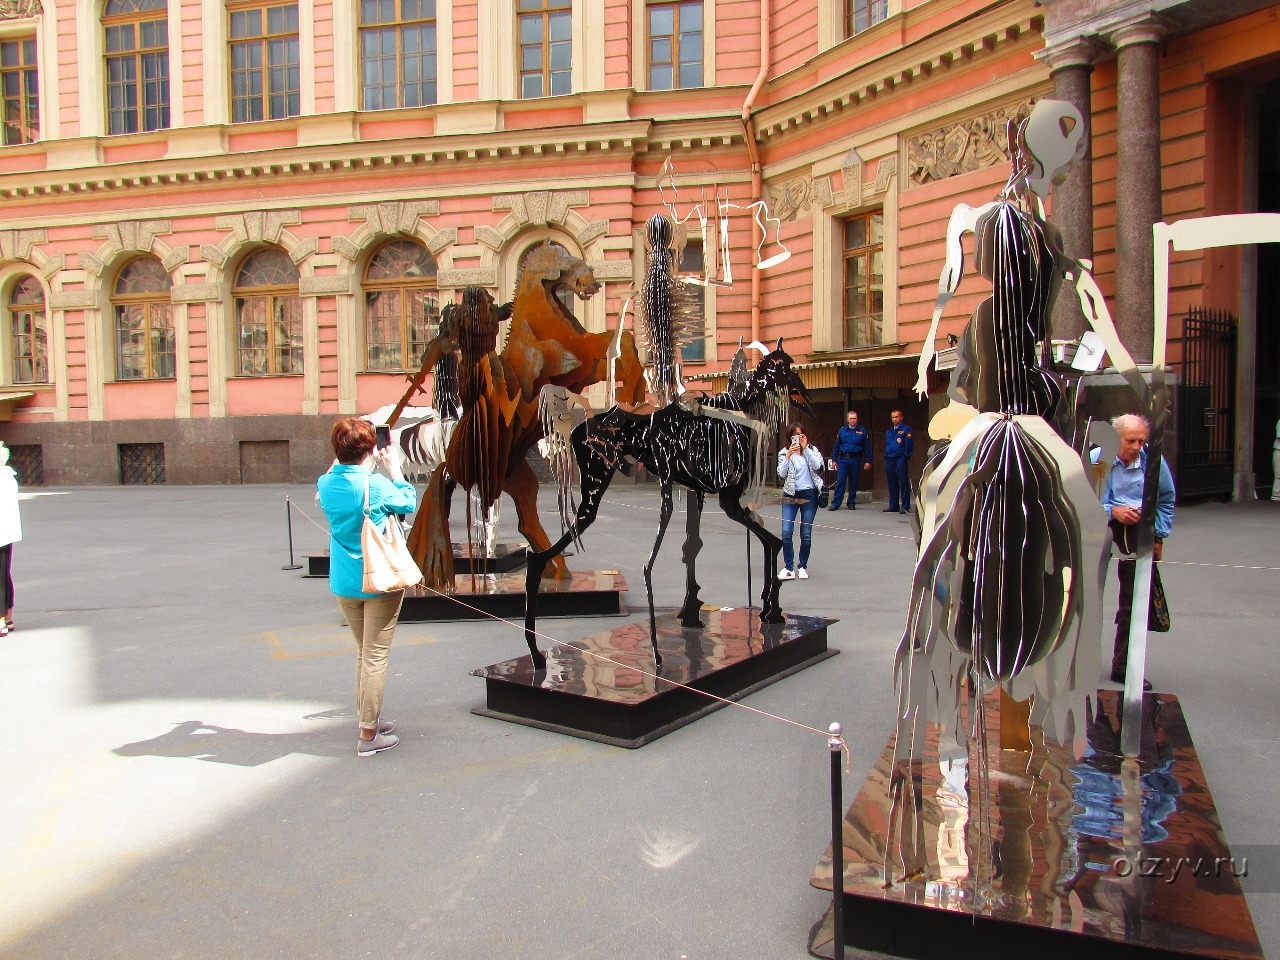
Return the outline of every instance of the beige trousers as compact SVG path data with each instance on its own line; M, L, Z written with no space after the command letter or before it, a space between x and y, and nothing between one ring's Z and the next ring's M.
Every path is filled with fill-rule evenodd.
M367 729L374 728L380 715L385 689L387 661L403 598L403 590L397 590L369 600L337 597L338 603L354 636L358 650L356 669L356 698L360 727Z

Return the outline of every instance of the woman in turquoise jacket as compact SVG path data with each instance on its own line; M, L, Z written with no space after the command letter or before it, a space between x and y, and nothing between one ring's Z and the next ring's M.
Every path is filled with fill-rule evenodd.
M398 515L412 513L416 506L416 489L403 479L398 462L387 450L377 449L375 429L367 420L352 417L336 420L330 434L337 461L318 481L319 499L330 525L330 586L357 642L356 695L360 728L357 755L364 758L395 746L394 724L381 718L388 656L403 597L403 589L382 593L364 593L361 537L367 492L369 516L382 531L388 522L399 522ZM390 477L374 472L376 468L385 470Z

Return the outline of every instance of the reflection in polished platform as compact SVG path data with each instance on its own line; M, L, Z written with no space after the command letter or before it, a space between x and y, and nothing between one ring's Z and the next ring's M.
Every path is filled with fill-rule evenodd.
M406 590L400 617L401 622L484 619L486 614L518 621L523 620L525 601L525 576L523 572L501 575L457 574L452 595L416 587ZM569 580L543 579L540 588L539 615L547 617L585 617L622 615L628 612L622 595L628 589L625 579L620 573L609 571L574 572Z
M502 574L520 569L525 565L527 544L523 542L515 544L501 543L495 546L494 557L469 556L467 543L453 543L455 573L470 574L473 570L477 573ZM302 556L306 563L306 570L302 577L324 578L329 576L330 556L327 551L319 554L309 554ZM570 551L564 556L574 556Z
M988 699L985 710L990 774L985 788L979 784L975 765L964 759L938 762L938 731L931 726L924 761L908 780L893 777L892 738L844 818L845 942L859 950L915 958L1017 956L1033 958L1212 957L1252 960L1263 956L1238 876L1248 865L1231 858L1208 786L1176 696L1145 694L1141 757L1126 762L1120 748L1120 694L1099 690L1081 760L1033 732L1030 751L1000 748L998 700ZM893 823L890 788L905 785L923 824L905 853L897 838L886 840ZM830 911L810 942L811 953L832 956ZM814 887L832 889L830 846L810 878Z
M784 624L760 624L756 610L703 608L703 627L682 627L672 612L658 617L658 645L664 662L655 670L647 623L628 624L594 634L572 646L549 644L546 670L535 670L528 655L474 670L473 675L486 678L486 706L472 712L628 748L639 747L724 705L693 691L698 689L730 700L739 698L839 652L827 649L826 628L836 620L789 614ZM688 691L665 680L695 688Z

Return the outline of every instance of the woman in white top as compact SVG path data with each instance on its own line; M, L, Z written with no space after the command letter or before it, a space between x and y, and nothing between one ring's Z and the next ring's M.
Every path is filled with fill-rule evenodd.
M0 594L0 608L5 612L0 625L0 636L7 636L13 625L12 616L14 591L11 570L13 544L22 539L20 515L18 503L18 485L15 471L8 465L10 450L0 441Z
M782 522L781 535L783 542L783 569L779 571L779 579L808 579L807 566L811 544L813 523L816 516L818 496L822 485L821 476L823 458L817 447L808 441L801 424L793 422L784 433L785 447L778 453L778 478L783 481ZM797 565L793 563L793 533L797 512L800 516L800 552Z

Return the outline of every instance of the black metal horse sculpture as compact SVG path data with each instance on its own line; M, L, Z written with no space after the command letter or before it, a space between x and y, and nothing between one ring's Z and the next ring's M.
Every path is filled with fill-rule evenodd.
M547 565L594 522L604 495L616 472L637 461L660 479L662 500L660 524L651 554L644 568L653 651L658 659L651 573L673 511L673 486L678 483L690 492L683 558L686 568L686 596L678 617L684 626L701 626L699 588L696 578L696 559L701 547L700 520L706 493L715 493L725 514L748 529L761 542L765 557L765 584L761 596L760 622L781 622L777 568L781 542L741 500L750 487L764 488L765 447L777 432L791 401L812 415L806 391L779 339L776 349L762 359L745 382L732 391L692 402L673 402L646 416L615 406L577 426L569 438L581 478L581 501L572 517L565 517L566 533L546 550L527 555L525 636L535 667L542 670L546 662L535 641L538 588ZM567 473L559 478L563 487L571 481Z

